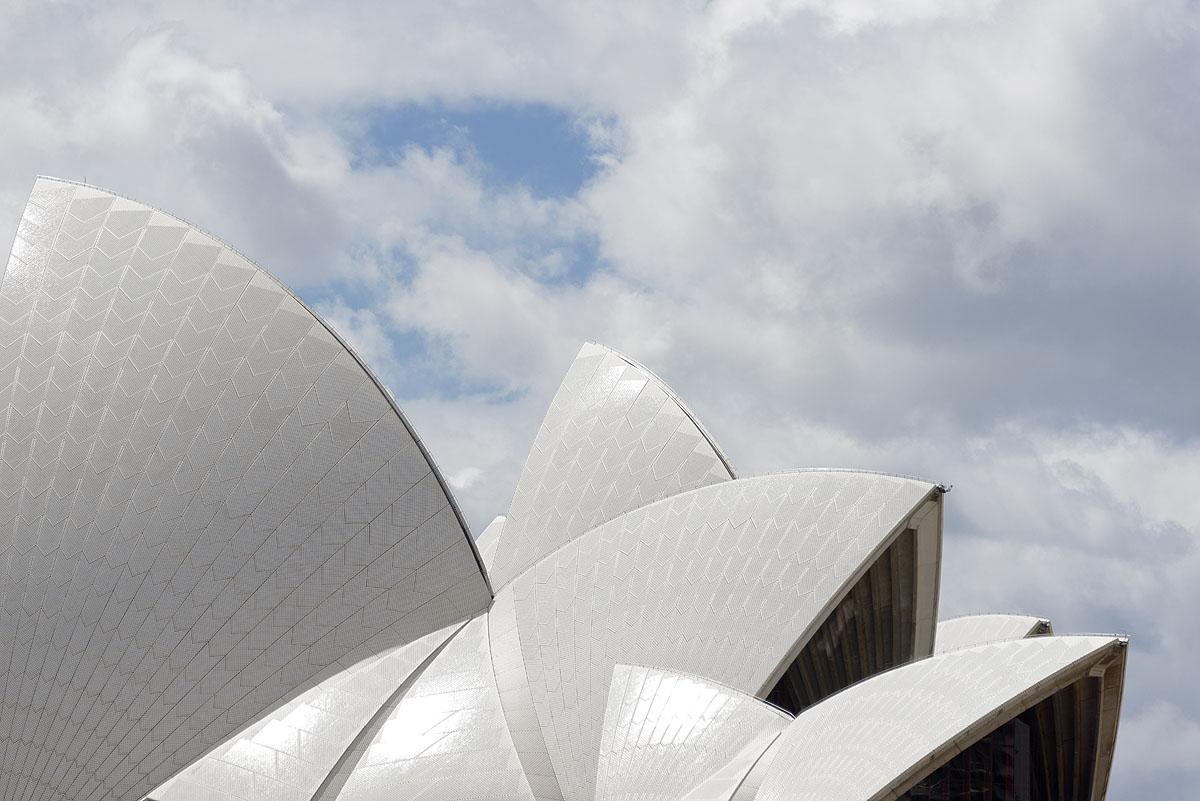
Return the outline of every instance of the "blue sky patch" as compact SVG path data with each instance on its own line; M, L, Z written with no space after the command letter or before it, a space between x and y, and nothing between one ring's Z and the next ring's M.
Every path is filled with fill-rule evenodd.
M485 165L490 178L498 184L522 184L541 196L567 196L575 194L596 171L586 134L566 111L542 104L510 105L487 105L464 109L410 104L369 112L367 125L357 149L361 165L390 160L406 146L415 145L425 148L448 146L471 149Z

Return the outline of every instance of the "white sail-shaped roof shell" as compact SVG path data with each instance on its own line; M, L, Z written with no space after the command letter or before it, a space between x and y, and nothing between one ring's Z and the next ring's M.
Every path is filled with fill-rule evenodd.
M718 773L747 748L761 750L790 723L793 717L757 698L703 678L644 666L617 665L613 670L598 758L596 801L675 801L689 792L701 779Z
M1007 614L981 614L960 617L939 621L937 625L935 653L940 653L961 648L1054 633L1049 619L1031 616Z
M1123 671L1124 642L1120 638L1087 636L1055 637L1048 636L1016 640L951 651L874 676L803 711L777 740L776 753L756 797L760 801L882 801L900 796L917 781L997 726L1093 670ZM1116 727L1114 717L1107 735L1109 754Z
M688 492L626 514L566 544L498 592L497 607L511 594L532 700L563 795L569 801L592 797L604 708L614 664L643 663L705 676L744 692L764 695L851 585L917 513L940 498L935 485L887 475L836 471L809 471L731 481ZM931 563L925 574L933 578L937 566Z
M237 252L174 217L99 189L39 178L22 219L0 291L0 391L6 411L0 442L0 519L5 547L0 662L8 666L0 714L0 794L28 799L137 799L263 711L324 677L351 653L362 657L403 644L485 609L492 596L466 528L438 473L389 396L327 326L270 276Z
M585 343L564 379L537 434L516 489L490 576L497 589L571 539L625 512L687 490L731 479L735 473L713 439L668 387L641 365L601 345Z

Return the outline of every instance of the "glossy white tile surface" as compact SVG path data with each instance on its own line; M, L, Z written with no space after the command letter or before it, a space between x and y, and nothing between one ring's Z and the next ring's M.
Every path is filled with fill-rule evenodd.
M257 722L192 765L165 786L149 794L154 801L254 801L265 797L279 801L309 801L379 709L463 624L453 624L409 644L365 660L333 676Z
M487 617L480 617L468 623L415 681L383 725L352 772L338 798L348 801L484 799L527 801L533 797L511 739L501 706L493 672L487 633Z
M599 751L595 801L676 801L701 781L729 767L729 762L753 742L759 753L793 719L790 715L750 695L695 676L642 666L616 665L614 669L606 707ZM727 781L742 765L736 765L720 774ZM718 788L713 782L707 792L711 793Z
M616 663L640 663L703 676L755 695L821 622L831 605L865 564L934 492L933 485L893 476L837 471L808 471L726 482L679 495L623 515L573 540L517 578L497 595L498 607L511 592L534 707L555 772L567 801L585 801L594 795L597 753L612 669Z
M386 630L388 642L373 639L378 650L410 641L487 607L491 595L456 510L411 430L372 378L331 332L281 285L238 253L171 216L91 187L39 178L21 222L0 292L0 398L6 411L0 442L0 541L5 542L0 615L0 662L8 667L0 708L0 797L86 801L138 798L276 702L337 667L334 662Z
M725 764L707 776L682 797L681 801L736 801L740 798L752 799L757 791L757 783L753 783L753 773L767 760L770 749L778 739L779 733L765 732L753 738Z
M1109 658L1122 647L1116 637L1035 637L950 651L874 676L803 711L778 739L777 751L756 798L760 801L842 801L892 798L983 735L1036 702L1082 676L1099 661Z
M562 383L539 430L519 480L491 575L494 589L500 588L523 570L578 535L629 510L693 488L729 480L734 473L709 436L666 386L647 370L602 345L585 343Z
M1040 634L1053 633L1049 619L1030 616L1003 614L984 614L965 616L939 621L937 625L935 654L971 646L1017 639Z

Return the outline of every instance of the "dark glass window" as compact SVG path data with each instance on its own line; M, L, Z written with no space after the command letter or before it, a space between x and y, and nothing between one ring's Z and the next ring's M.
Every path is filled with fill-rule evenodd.
M888 669L911 661L914 655L916 570L915 554L916 530L906 529L875 562L855 585L816 632L765 699L793 714L854 683Z
M948 762L919 781L901 798L918 801L1089 801L1098 735L1098 719L1101 679L1088 677L1078 681L993 730Z

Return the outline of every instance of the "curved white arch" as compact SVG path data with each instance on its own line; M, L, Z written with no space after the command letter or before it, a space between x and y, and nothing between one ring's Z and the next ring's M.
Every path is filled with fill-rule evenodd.
M1116 637L1046 636L991 644L947 652L872 677L820 702L799 715L777 741L776 754L757 794L758 801L874 801L897 798L923 777L999 725L1084 676L1111 673L1118 688L1124 665L1124 641ZM1117 723L1113 716L1101 736L1101 751L1110 753ZM1106 765L1096 772L1108 777Z
M531 801L534 797L517 755L501 706L490 654L486 615L470 621L433 660L401 698L359 759L338 795L322 795L315 801L333 801L334 797L359 801L391 801L398 798L480 798Z
M702 780L721 772L749 746L759 752L793 720L790 715L748 694L700 677L646 666L616 665L613 670L600 744L595 800L600 801L677 801Z
M256 801L267 796L275 801L310 801L378 711L395 693L402 691L427 662L464 624L453 624L418 640L353 665L263 717L188 767L162 787L148 794L150 801L197 801L202 798L217 801Z
M582 347L551 403L524 466L504 528L491 577L497 589L560 546L588 530L633 509L693 488L729 480L735 473L711 437L668 387L642 366L608 348L589 342Z
M1053 633L1051 620L1039 617L1008 614L980 614L960 617L939 621L936 628L935 654L966 647Z
M324 323L264 271L217 240L160 211L91 187L39 178L22 219L0 293L0 390L7 411L0 440L0 523L14 547L1 582L5 599L0 618L0 660L9 665L0 716L0 792L40 799L136 799L265 710L335 670L335 661L368 645L376 651L403 644L487 607L491 594L468 532L438 472L385 391Z
M590 799L594 788L595 764L611 672L615 663L642 663L706 676L744 692L762 696L857 578L904 528L908 520L938 495L935 485L886 475L831 471L810 471L730 481L675 496L628 513L571 541L521 575L497 595L496 606L512 601L533 702L553 767L567 801Z

